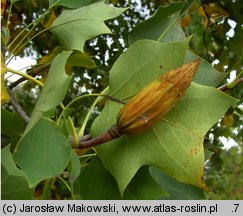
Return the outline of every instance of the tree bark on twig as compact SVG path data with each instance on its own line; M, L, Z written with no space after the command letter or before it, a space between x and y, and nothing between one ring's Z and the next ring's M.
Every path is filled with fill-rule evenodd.
M221 86L217 89L219 90L222 91L226 91L230 89L232 89L228 87L228 84L226 84ZM242 77L237 80L235 82L234 86L237 85L241 83L243 83L243 77Z
M24 121L27 125L30 119L26 113L17 101L14 95L10 90L8 87L7 89L10 99L10 101L12 105L15 110L20 116Z
M28 74L29 75L33 77L34 77L40 73L44 70L50 67L50 63L46 64L45 64L35 69L31 70ZM9 85L9 89L11 89L15 87L27 79L23 77L21 77L21 78L14 82Z

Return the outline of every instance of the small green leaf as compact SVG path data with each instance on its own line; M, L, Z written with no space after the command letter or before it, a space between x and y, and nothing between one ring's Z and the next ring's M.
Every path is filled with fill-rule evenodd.
M124 199L135 200L146 200L159 199L160 197L164 197L169 196L169 194L163 190L159 184L153 179L149 172L149 167L147 166L143 166L145 167L140 168L136 175L134 177L129 184L124 193Z
M73 149L71 152L71 156L68 168L69 174L69 179L71 183L75 183L74 182L78 177L80 173L80 162L78 157L75 151Z
M205 161L207 160L211 160L210 159L214 153L215 152L210 151L205 149L204 152L205 157Z
M34 109L29 123L25 131L25 134L33 127L42 115L46 112L51 110L61 103L67 91L69 83L71 79L71 76L68 76L65 71L65 65L67 60L71 53L70 51L63 51L62 53L57 55L52 62L46 81L40 96Z
M68 137L69 135L73 135L72 126L70 125L69 118L71 113L71 109L67 108L65 108L65 110L63 112L63 119L60 120L58 124L58 128L62 131L65 136Z
M2 188L1 194L1 198L4 199L11 200L22 199L20 200L29 199L33 199L34 188L29 188L27 180L24 174L21 170L17 168L12 158L12 155L10 151L10 145L7 145L1 152L1 190Z
M69 179L71 188L72 199L81 199L80 192L79 180L78 178L80 174L81 169L80 162L78 156L74 150L72 148L71 154L71 158L69 163L68 166Z
M12 113L4 109L1 109L1 133L9 137L10 137L12 145L13 144L17 144L18 140L20 139L25 127L24 122L16 113Z
M204 199L206 198L203 190L197 187L179 182L175 180L161 172L158 168L152 167L150 167L150 172L154 179L158 182L160 186L166 190L166 192L170 194L172 196L168 197L159 197L165 199L170 199L177 200L184 199L195 200Z
M79 179L78 178L80 174L81 169L80 162L78 156L74 150L72 148L71 154L71 158L68 165L68 169L70 185L71 187L72 199L82 199L81 194L80 196L80 192Z
M71 148L70 144L68 140L60 131L55 124L51 120L41 117L32 129L22 138L17 147L14 154L14 159L19 166L24 172L27 177L30 187L34 186L42 180L54 177L59 175L65 168L70 160Z
M182 39L185 38L184 34L180 27L179 23L179 19L180 11L184 5L183 1L178 3L173 3L168 6L164 7L165 6L160 6L159 8L153 16L147 20L144 21L136 26L132 31L129 37L130 44L131 44L138 40L143 39L150 39L162 42L168 42L177 41Z
M83 168L79 177L80 193L82 198L85 199L100 200L104 200L121 199L117 185L116 181L115 180L109 172L103 167L102 163L99 159L98 157L95 157L89 164Z
M107 5L99 1L74 10L63 10L61 14L53 23L51 27L51 31L56 34L60 41L66 49L73 50L78 50L82 52L85 41L93 38L101 34L110 34L111 32L110 30L104 23L105 20L111 19L117 17L127 9L122 8L118 8Z
M207 61L188 50L186 54L185 61L186 62L199 58L200 60L200 65L198 70L193 81L203 85L212 86L217 86L222 80L226 75L226 73L220 72L219 72L213 68L211 64L207 62Z
M92 59L87 53L83 53L78 51L74 51L69 57L66 64L66 68L67 74L71 74L71 71L72 67L76 66L79 67L83 67L87 69L92 69L96 67L96 65L94 61Z

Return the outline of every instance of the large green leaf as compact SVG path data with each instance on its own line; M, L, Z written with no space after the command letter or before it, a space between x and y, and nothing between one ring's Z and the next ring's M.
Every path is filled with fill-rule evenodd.
M173 3L168 6L164 7L165 6L160 6L159 8L153 16L147 20L144 21L137 25L132 31L129 36L129 40L131 44L138 40L143 39L151 39L162 42L170 42L179 40L184 38L185 37L183 32L180 27L179 23L180 17L180 11L184 5L183 1L178 3Z
M189 39L178 42L165 44L150 40L142 40L138 41L128 48L128 50L119 57L116 62L113 66L110 73L109 95L113 95L122 100L126 100L128 98L132 96L157 77L163 73L169 70L179 66L183 64L184 58L186 54L186 50L188 45Z
M14 155L14 159L19 166L24 172L28 179L30 187L34 186L42 180L54 177L60 174L64 169L67 165L70 159L71 147L67 137L65 137L57 127L54 122L46 118L41 117L35 125L21 140L15 151Z
M123 136L106 144L97 147L97 153L106 169L116 178L121 193L123 193L128 184L141 166L146 165L152 165L157 167L166 174L179 181L200 187L205 186L201 179L203 173L204 163L203 140L205 134L220 118L229 107L237 102L236 100L211 87L208 87L193 83L173 110L162 120L151 129L141 134L130 136ZM137 93L140 89L163 73L183 63L185 57L188 40L169 44L163 44L158 42L145 40L140 40L132 45L116 62L110 72L110 89L109 94L120 99L124 100ZM116 123L116 116L122 105L109 100L102 112L95 121L92 126L92 135L96 136L102 133L112 125Z
M100 1L74 10L63 10L61 14L53 23L51 27L51 31L56 34L60 41L67 49L72 50L78 50L83 51L83 48L85 41L93 38L97 36L97 35L111 33L109 29L104 23L105 20L111 19L117 17L127 9L122 8L118 8L107 5Z
M72 52L70 51L63 51L62 53L57 55L52 62L48 75L45 82L45 86L44 86L40 96L34 109L29 123L25 131L25 134L33 127L42 115L46 112L51 110L61 103L64 98L68 88L69 82L71 80L71 76L68 76L65 71L65 65L68 58Z
M7 145L1 152L1 190L2 188L1 194L1 198L4 199L8 199L12 200L21 199L21 200L26 199L32 199L33 197L34 188L29 188L27 180L24 174L21 170L17 168L12 158L12 155L10 151L10 145Z

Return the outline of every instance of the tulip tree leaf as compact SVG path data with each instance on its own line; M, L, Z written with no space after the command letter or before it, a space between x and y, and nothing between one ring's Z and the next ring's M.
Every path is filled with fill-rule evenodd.
M121 199L117 185L116 181L115 180L111 174L106 170L102 164L102 163L98 157L96 157L86 166L82 169L79 178L80 193L82 198L85 199L101 200L108 199Z
M186 37L180 25L180 19L182 12L185 8L189 7L192 2L187 2L187 4L181 2L177 3L173 3L168 6L164 7L165 6L160 6L153 16L146 20L138 24L132 31L129 37L131 44L138 40L143 39L151 39L156 41L170 43L176 41L181 40ZM226 74L225 73L221 73L213 69L212 65L207 62L199 56L195 55L195 54L188 50L186 55L185 62L187 62L197 58L201 59L200 67L195 77L194 81L200 84L212 86L217 86Z
M181 28L179 28L179 21L180 11L184 4L183 2L178 2L180 3L173 3L168 6L164 7L165 6L160 6L154 15L150 18L138 24L132 31L129 37L130 44L140 39L151 39L156 40L162 42L168 42L175 41L180 39L185 38L184 34Z
M147 165L153 165L167 175L181 182L203 188L204 184L201 178L203 174L204 164L204 159L203 140L206 133L222 116L230 106L234 105L237 101L221 92L215 88L192 83L184 95L174 108L158 123L150 129L142 133L135 135L123 136L117 139L96 147L97 153L106 169L114 176L117 181L121 195L140 167ZM142 40L138 41L128 48L126 52L121 55L116 62L110 72L110 89L108 94L123 100L127 100L142 88L156 78L167 71L183 64L186 54L188 39L179 42L164 44L158 42L147 40ZM116 123L116 117L122 105L113 101L108 100L102 112L93 123L91 130L92 135L96 136L102 133L112 125Z
M16 145L19 139L20 139L25 127L23 119L20 116L15 113L10 112L4 109L1 109L1 118L2 116L1 123L1 133L5 135L6 136L10 137L11 141L12 144Z
M57 55L52 62L50 69L40 96L34 109L31 116L30 120L24 133L25 134L33 127L44 113L54 108L61 103L67 91L72 76L67 75L65 69L66 62L68 58L71 54L73 52L69 51L63 51L63 52Z
M69 170L69 179L70 183L74 183L74 182L78 177L80 174L80 162L78 157L74 150L71 151L71 156L68 168Z
M131 32L129 36L129 40L130 44L131 44L138 40L143 39L150 39L162 42L171 42L181 40L186 37L180 25L180 21L181 17L186 10L190 7L194 0L188 0L185 2L174 2L166 6L160 6L156 12L148 19L138 24Z
M142 40L138 41L130 47L127 52L123 53L118 59L110 72L109 95L125 100L135 94L152 81L154 80L154 78L169 70L176 68L183 64L184 58L186 54L186 50L188 45L189 40L188 38L179 42L164 44L155 41L147 40ZM145 51L147 53L140 53ZM120 79L122 75L124 78Z
M80 52L78 51L76 51L72 53L67 60L65 68L67 74L71 74L72 72L72 68L75 67L83 67L87 69L92 69L96 67L96 66L95 62L94 62L89 54Z
M203 85L212 86L217 86L222 80L225 76L227 74L223 72L219 72L212 67L212 65L202 58L198 56L189 50L186 52L185 62L188 62L194 59L199 58L200 60L200 66L196 75L195 74L194 82L196 82Z
M10 149L10 145L9 145L2 149L1 154L1 187L2 191L1 196L2 199L9 199L7 200L16 199L20 200L27 199L33 199L34 187L33 188L29 188L27 180L22 170L19 169L14 162Z
M85 41L93 38L101 34L110 34L111 32L110 30L104 23L105 20L111 19L116 17L126 10L126 8L118 8L107 5L100 1L93 3L77 9L71 10L63 10L61 14L53 23L51 27L51 31L56 34L60 41L65 47L66 49L83 51L83 48Z
M42 180L50 178L57 176L62 173L66 166L67 166L70 159L71 151L71 147L68 138L57 128L56 124L49 119L41 117L32 129L20 140L19 144L15 150L14 155L14 159L20 168L22 169L26 176L30 187L34 186Z
M117 184L114 178L104 167L101 161L98 157L95 157L88 165L83 168L79 177L79 184L81 197L84 199L98 199L102 200L106 199L127 199L131 200L136 199L134 200L149 199L154 199L162 197L168 197L168 195L152 177L149 171L149 167L147 166L143 167L139 170L126 189L123 197L121 197Z

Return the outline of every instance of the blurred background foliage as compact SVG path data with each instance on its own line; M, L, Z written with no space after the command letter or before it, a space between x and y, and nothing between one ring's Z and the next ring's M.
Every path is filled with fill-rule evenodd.
M195 53L214 65L217 70L228 73L224 80L219 84L221 86L233 79L242 70L243 56L243 5L241 0L195 0L197 1L187 0L188 5L192 3L190 8L184 15L181 21L181 25L186 35L194 35L190 44L190 49ZM118 18L105 22L112 31L114 35L102 35L85 43L84 49L92 58L96 66L89 69L78 67L72 68L73 78L69 90L64 102L66 104L76 97L88 92L99 93L108 85L109 71L116 60L128 46L128 34L137 24L151 16L160 5L166 6L172 2L179 2L168 0L110 0L109 3L119 7L131 7ZM213 152L212 158L206 161L205 176L206 183L209 189L207 193L208 199L243 199L243 123L242 112L243 104L241 100L237 107L231 108L221 120L210 130L205 138L205 149ZM27 28L24 34L15 41L15 43L23 43L23 50L12 50L17 56L36 59L37 64L26 72L33 72L33 68L37 68L42 64L48 64L58 51L58 39L47 30L32 39L30 43L24 44L34 35L49 27L61 12L59 7L49 14L33 29ZM1 30L2 34L2 52L4 56L8 55L7 46L27 25L31 23L48 9L48 0L22 0L14 2L10 18L10 24L6 30L6 19L10 6L10 1L2 1L3 15ZM33 83L24 82L13 89L16 97L27 114L31 113L35 104L40 90ZM95 98L87 97L80 103L76 103L71 107L76 126L80 126L86 113ZM242 100L243 88L242 83L224 92ZM49 67L44 67L38 74L38 79L44 80ZM90 121L90 125L103 106L105 101L101 101ZM11 85L11 79L7 79L7 85ZM12 110L11 106L7 104L5 108ZM234 145L229 147L225 143L230 143ZM6 138L2 137L3 146ZM13 43L11 49L15 47Z

